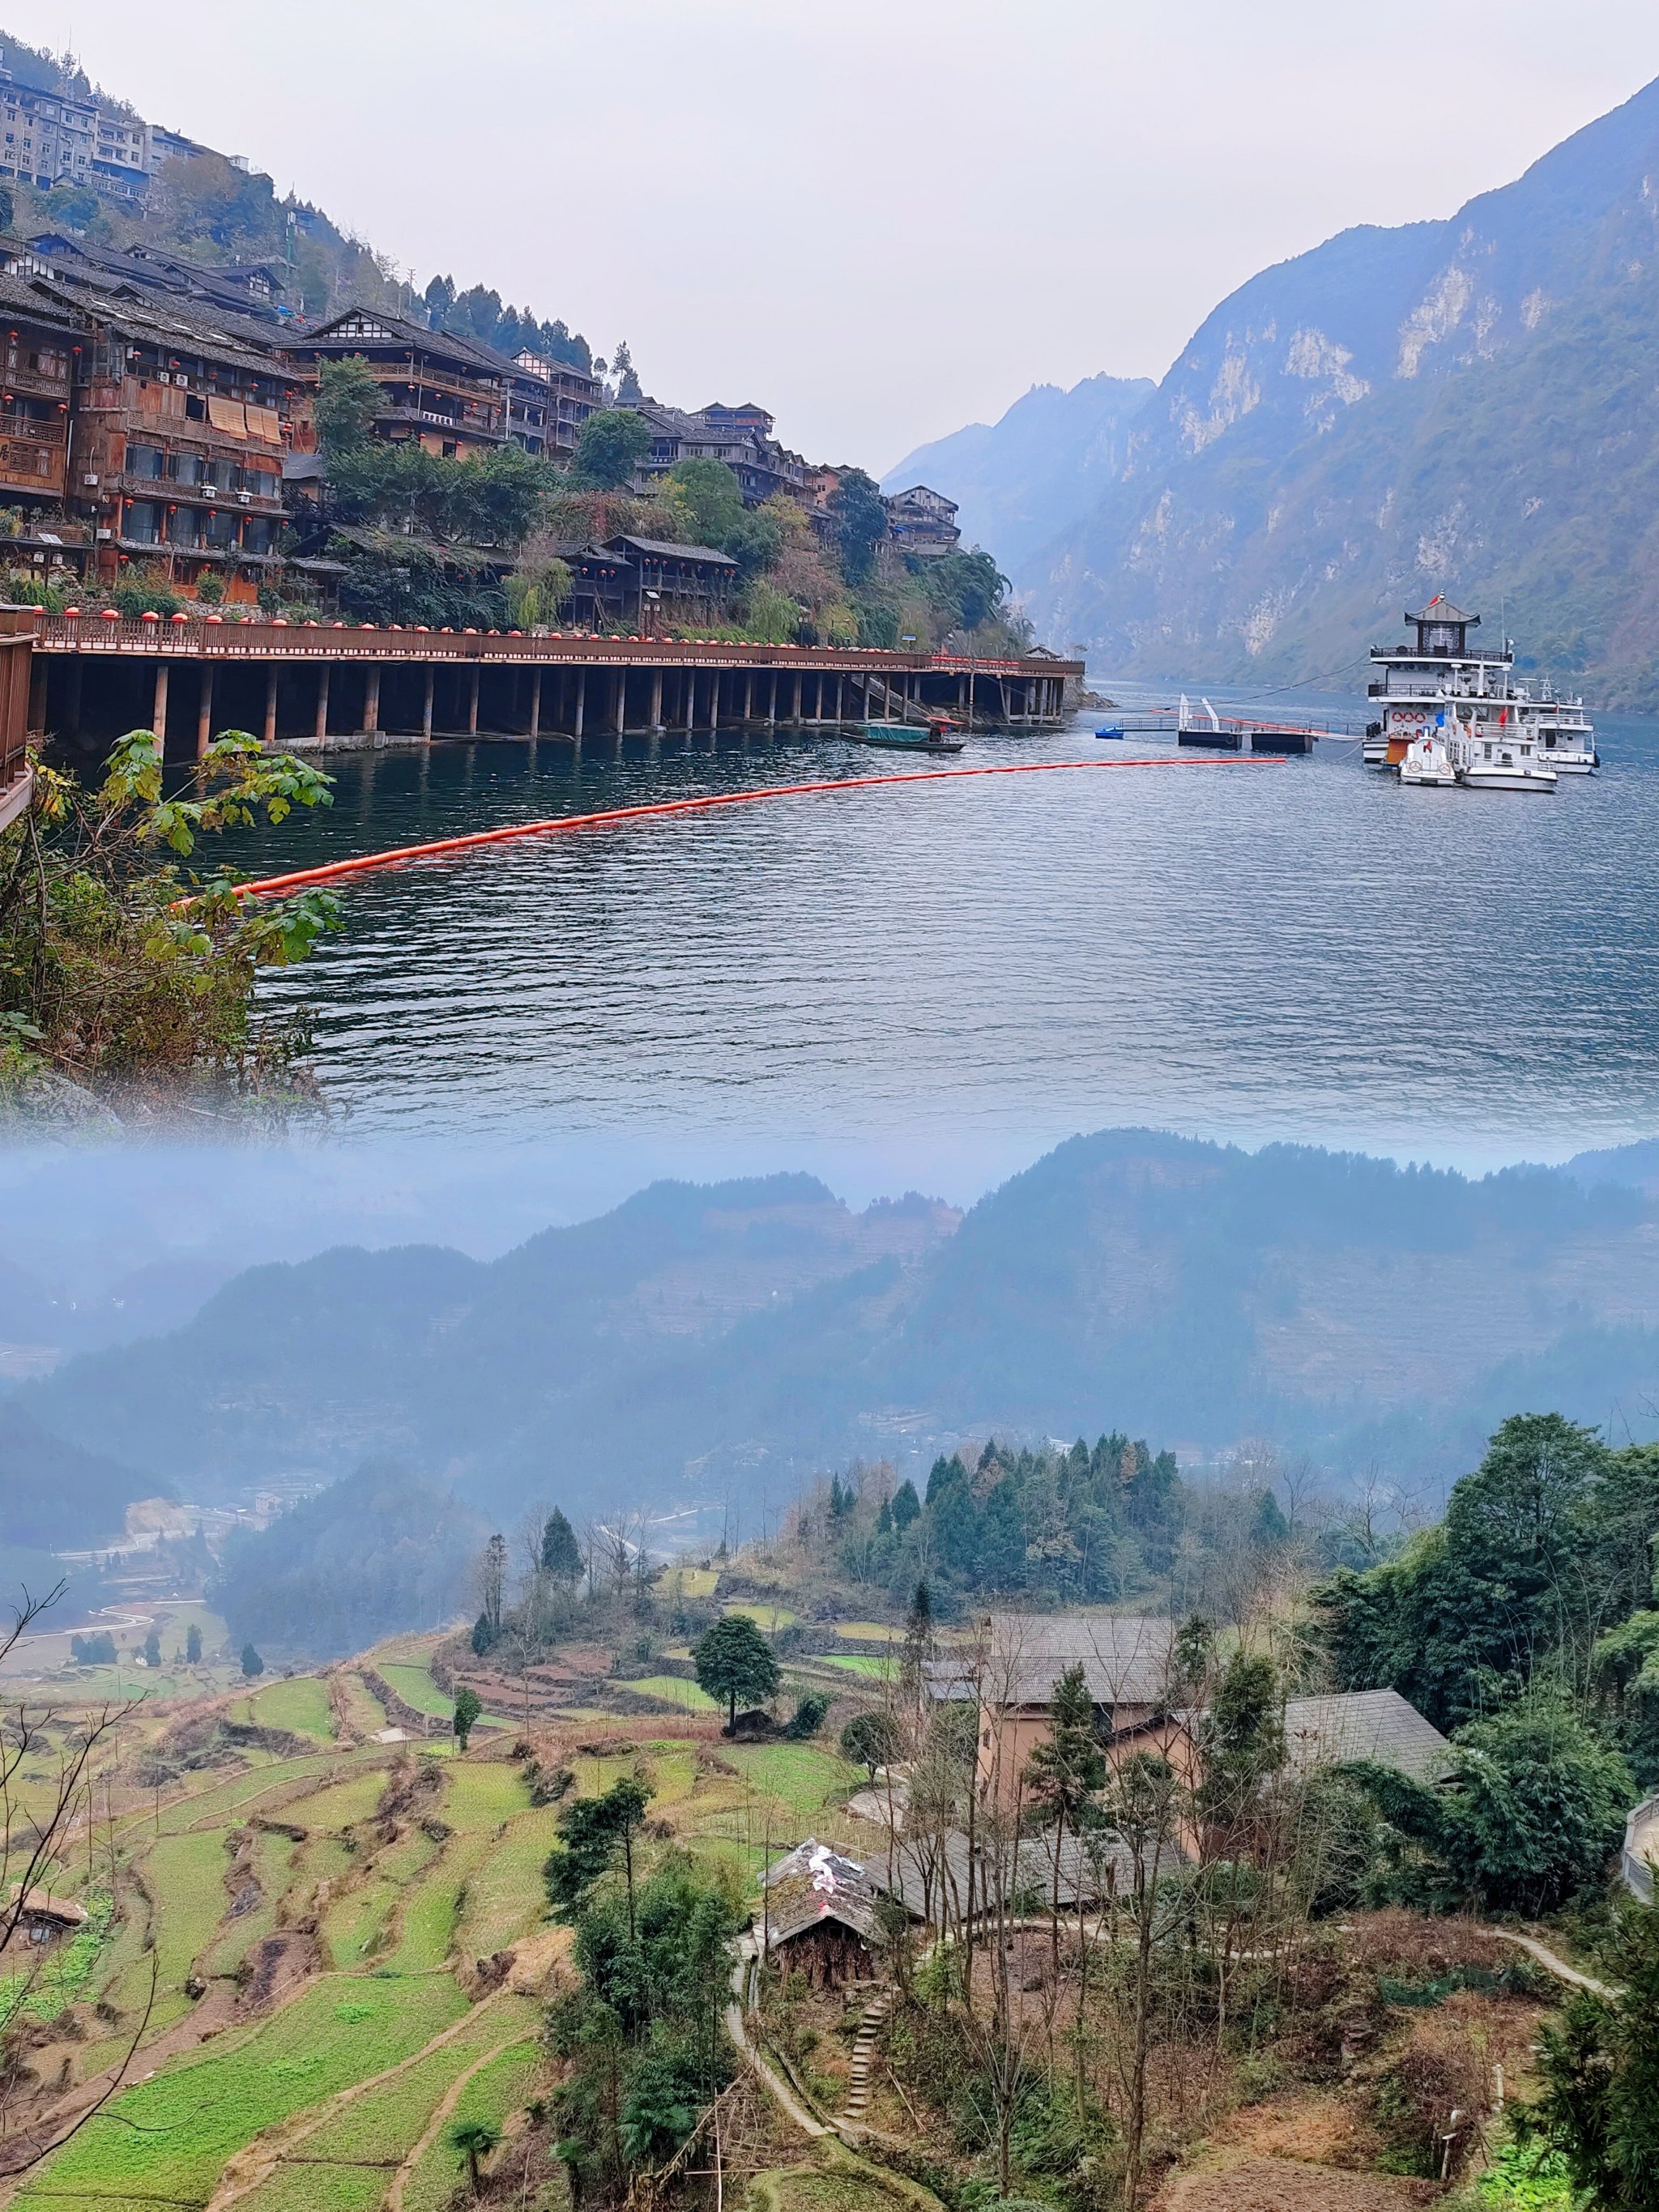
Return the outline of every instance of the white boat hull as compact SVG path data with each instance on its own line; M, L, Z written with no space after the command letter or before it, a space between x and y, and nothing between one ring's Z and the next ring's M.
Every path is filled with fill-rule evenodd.
M1507 792L1549 794L1555 790L1557 779L1554 770L1492 766L1483 764L1464 768L1460 779L1468 788Z

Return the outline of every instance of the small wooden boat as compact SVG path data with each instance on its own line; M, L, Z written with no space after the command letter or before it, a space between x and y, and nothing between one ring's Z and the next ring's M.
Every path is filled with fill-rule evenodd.
M933 720L923 728L902 723L866 723L861 732L851 732L852 741L878 748L933 754L958 754L963 748L963 740L953 734L955 726L945 720Z

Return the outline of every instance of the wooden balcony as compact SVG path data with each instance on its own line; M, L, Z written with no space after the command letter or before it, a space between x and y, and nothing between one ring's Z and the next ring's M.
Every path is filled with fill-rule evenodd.
M68 368L53 377L20 365L9 368L0 368L0 392L67 401L71 391Z

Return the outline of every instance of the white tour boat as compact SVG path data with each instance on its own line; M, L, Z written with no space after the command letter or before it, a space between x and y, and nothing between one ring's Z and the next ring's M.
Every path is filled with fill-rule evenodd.
M1550 686L1545 685L1536 702L1529 702L1535 720L1541 754L1559 774L1585 775L1594 773L1599 764L1592 724L1580 699L1556 700Z
M1507 638L1498 653L1470 647L1468 635L1480 621L1437 594L1424 609L1404 617L1416 635L1411 645L1372 649L1370 697L1379 703L1379 718L1367 726L1363 757L1367 763L1392 768L1403 783L1438 787L1455 781L1472 789L1547 793L1555 790L1558 769L1583 756L1594 766L1593 738L1581 707L1536 701L1515 680L1513 648Z

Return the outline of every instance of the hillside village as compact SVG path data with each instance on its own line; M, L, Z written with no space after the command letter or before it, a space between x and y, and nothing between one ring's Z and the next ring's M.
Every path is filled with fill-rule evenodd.
M453 626L505 627L526 611L582 629L660 632L735 625L754 635L883 644L993 623L1006 586L983 556L964 572L954 503L920 483L884 498L860 469L811 462L780 441L768 409L753 402L678 408L647 395L623 344L610 368L567 330L437 277L417 295L311 210L275 201L268 179L95 93L75 69L12 43L0 82L5 130L0 193L12 234L0 237L0 304L8 319L7 390L0 413L0 562L12 599L144 611L260 610L300 620L336 614L455 617ZM367 363L374 402L353 434L394 447L419 476L382 497L343 484L317 407L331 365ZM447 495L446 463L495 466L509 495L489 512ZM368 574L395 556L422 571L430 605L387 608ZM733 527L737 504L762 521L745 534ZM540 583L506 592L520 570Z

